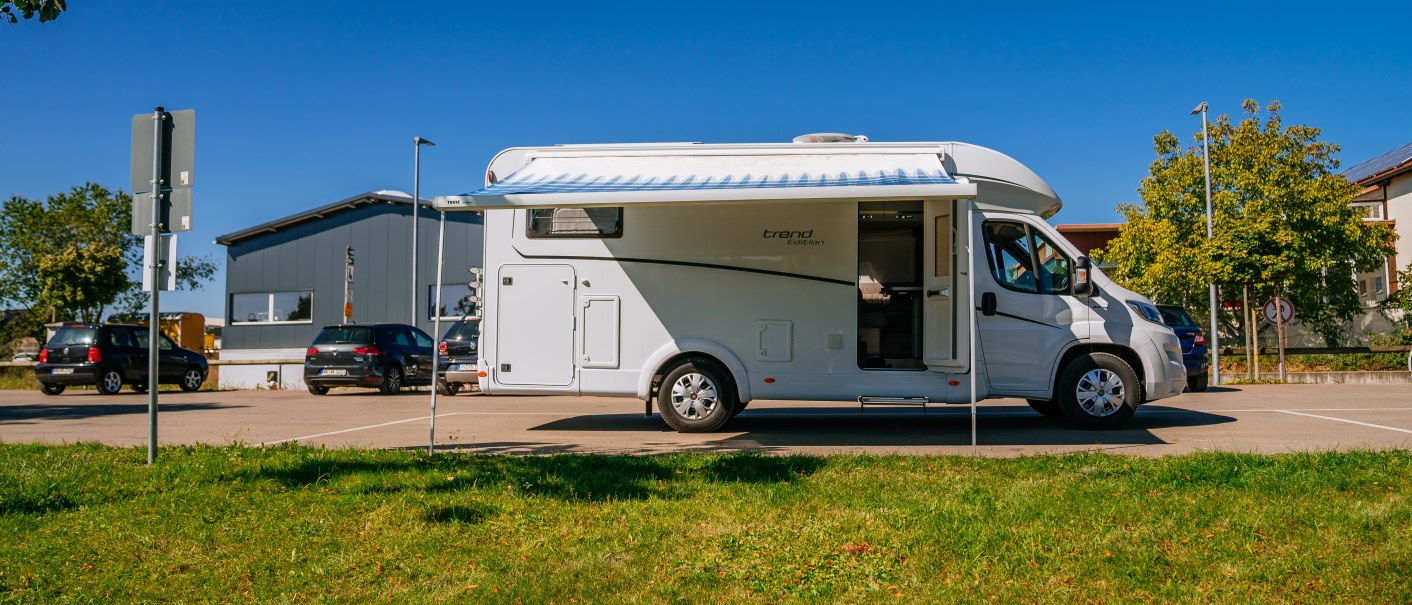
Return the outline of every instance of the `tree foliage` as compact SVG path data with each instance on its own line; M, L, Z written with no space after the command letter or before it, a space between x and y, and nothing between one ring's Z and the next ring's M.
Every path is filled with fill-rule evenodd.
M1208 313L1207 284L1251 285L1260 298L1278 289L1295 303L1302 321L1323 335L1331 344L1339 339L1343 324L1361 309L1352 273L1377 268L1391 252L1395 235L1385 225L1363 222L1349 204L1358 188L1338 173L1337 146L1319 139L1322 130L1311 126L1282 124L1279 102L1271 102L1263 112L1253 99L1243 102L1244 115L1238 123L1221 114L1209 126L1214 237L1206 239L1205 184L1200 131L1194 138L1195 144L1184 148L1175 134L1165 130L1153 138L1156 157L1139 188L1141 203L1118 205L1126 222L1117 238L1094 256L1116 267L1112 276L1128 287L1165 303L1182 304L1201 317Z
M147 297L141 290L143 238L131 234L131 196L121 191L113 192L96 184L90 183L50 196L45 202L14 196L0 206L0 300L63 320L101 321L105 309L118 303L121 309L141 308ZM214 275L216 266L206 257L181 257L177 267L178 289L195 290Z
M40 23L56 20L62 12L66 10L67 0L0 0L0 21L7 21L12 24L17 23L20 17L27 20L37 16Z

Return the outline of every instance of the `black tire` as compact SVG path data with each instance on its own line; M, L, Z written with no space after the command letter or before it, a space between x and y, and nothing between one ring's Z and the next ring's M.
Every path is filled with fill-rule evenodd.
M403 375L401 366L396 365L390 365L384 371L382 384L377 388L382 394L396 394L400 392L402 385Z
M96 382L96 387L98 392L103 395L114 395L119 393L124 383L124 379L122 374L117 368L106 368L101 371Z
M321 396L326 395L329 391L329 387L306 383L306 385L308 392L314 395Z
M1100 352L1083 355L1072 360L1062 373L1057 386L1056 399L1063 414L1080 427L1091 429L1109 429L1121 426L1131 418L1139 404L1141 387L1136 374L1126 362L1114 355Z
M750 402L738 402L732 411L731 416L734 417L738 415L745 410L749 403Z
M194 392L200 389L204 381L204 377L198 367L190 367L185 370L182 376L179 386L182 391L187 392Z
M1026 401L1033 410L1047 417L1056 418L1063 418L1064 415L1057 401L1051 400L1027 399Z
M728 371L717 363L707 359L690 359L672 369L666 376L660 386L657 398L657 405L659 412L666 423L678 432L711 432L719 429L729 421L737 405L735 386Z
M439 381L436 388L439 395L446 396L455 396L461 389L460 383L450 383L443 381Z
M134 382L129 385L129 387L133 392L141 394L142 393L146 393L148 388L145 382Z
M45 384L41 383L40 388L41 392L47 395L58 395L64 392L66 388L66 385L58 384Z
M1209 381L1208 374L1204 373L1192 378L1188 382L1188 387L1191 392L1203 392L1207 390Z

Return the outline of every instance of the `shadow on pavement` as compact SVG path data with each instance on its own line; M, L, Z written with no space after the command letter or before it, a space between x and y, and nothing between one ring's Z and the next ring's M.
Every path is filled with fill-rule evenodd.
M0 406L0 425L9 424L30 424L43 420L67 420L116 416L132 414L145 414L149 411L147 402L138 403L28 404ZM249 406L237 404L211 403L159 403L161 414L210 410L244 408Z
M946 409L912 410L870 409L862 412L831 408L806 408L746 410L723 428L722 432L733 435L704 444L678 445L671 449L728 451L759 450L799 446L961 446L970 444L970 409L959 406ZM1203 412L1159 406L1145 406L1121 429L1097 431L1078 428L1066 421L1044 417L1023 406L987 406L977 412L978 441L985 445L1158 445L1167 443L1151 431L1162 428L1212 425L1233 422L1235 418ZM535 426L529 430L614 432L656 434L672 432L658 416L647 418L640 414L600 414L567 418ZM647 445L642 440L634 445Z

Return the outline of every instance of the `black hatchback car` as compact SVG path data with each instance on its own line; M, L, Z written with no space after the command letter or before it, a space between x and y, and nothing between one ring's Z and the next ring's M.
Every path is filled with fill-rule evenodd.
M386 394L398 393L404 386L431 386L435 353L431 337L416 327L403 324L344 324L324 327L306 351L304 371L304 380L310 393L324 396L332 386L375 388Z
M40 352L38 365L33 369L42 391L49 395L59 395L69 386L92 385L103 395L117 394L125 384L135 392L146 392L149 383L148 376L149 368L148 327L139 325L101 324L72 324L60 328ZM159 338L159 384L178 384L183 391L198 391L208 375L208 363L200 353L179 347L163 334Z

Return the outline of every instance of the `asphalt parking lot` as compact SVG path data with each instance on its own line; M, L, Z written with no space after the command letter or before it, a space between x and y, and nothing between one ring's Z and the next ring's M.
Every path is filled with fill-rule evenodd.
M930 409L870 407L864 411L850 403L756 401L719 434L677 434L656 416L644 417L642 402L630 398L518 397L463 394L438 398L436 446L447 451L528 454L573 453L659 453L677 451L808 453L971 454L971 422L969 406L934 406ZM1412 445L1412 388L1407 385L1298 385L1219 387L1145 405L1124 429L1087 432L1033 413L1021 399L982 402L977 415L979 454L994 456L1097 451L1149 456L1213 450L1265 453L1359 449L1404 449ZM429 437L429 391L387 396L370 391L340 389L323 398L300 391L162 392L159 432L162 445L203 443L269 445L291 442L332 447L425 448ZM7 443L52 443L97 442L120 446L145 446L148 432L147 395L101 396L92 391L70 391L52 398L35 391L0 391L0 441Z

